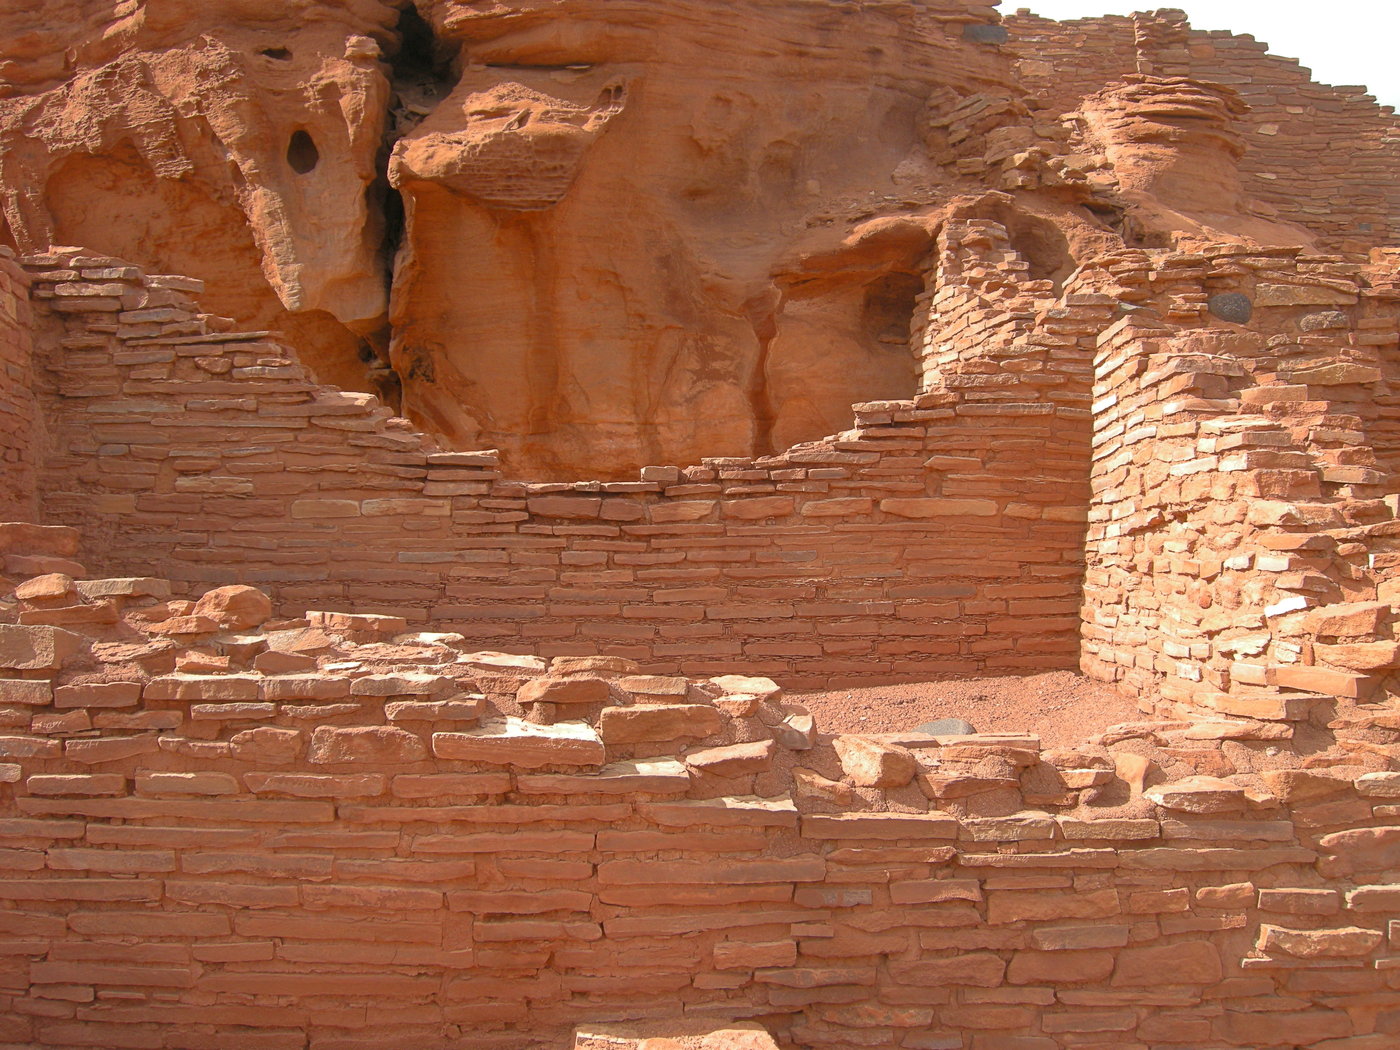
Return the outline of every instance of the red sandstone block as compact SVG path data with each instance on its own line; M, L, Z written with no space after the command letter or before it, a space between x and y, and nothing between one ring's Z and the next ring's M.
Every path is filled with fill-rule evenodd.
M46 706L54 700L55 692L50 682L37 680L0 679L0 704L20 704L30 706Z
M61 668L81 650L85 644L79 636L56 627L0 624L0 668L19 671L32 670L55 670Z
M136 789L139 794L225 795L239 793L240 787L237 780L231 774L211 772L138 772L136 776Z
M345 941L341 942L301 944L283 942L276 947L275 957L287 961L319 964L420 966L447 969L465 970L475 967L474 951L467 949L450 951L397 944L383 944Z
M439 732L432 735L434 753L440 758L482 762L531 768L553 765L600 765L606 758L598 733L584 722L566 722L548 726L539 726L514 717L484 722L479 729L467 732Z
M866 813L862 814L808 815L802 817L802 834L804 838L823 839L864 839L893 840L951 839L958 837L960 826L958 819L943 813L915 814L893 813Z
M337 878L382 880L429 883L434 885L471 877L477 872L476 860L419 860L403 858L386 858L374 860L336 859L334 866ZM504 874L506 861L497 860L497 866ZM588 870L583 877L591 872L591 865L584 865Z
M758 926L765 927L805 922L812 916L810 911L800 909L784 910L769 905L755 911L726 908L698 912L660 915L641 912L605 919L603 925L608 937L614 938L688 935L697 932L732 929Z
M330 878L334 859L330 855L314 854L259 853L223 851L189 851L181 855L181 870L187 874L224 874L237 872L272 878L321 879Z
M594 865L586 860L550 860L531 858L513 858L497 856L495 860L495 865L502 875L531 879L542 879L566 882L579 882L594 875Z
M390 784L391 795L402 798L425 798L501 794L511 790L512 780L510 773L501 773L401 774L393 777Z
M646 802L637 804L637 812L657 824L673 827L749 827L773 826L795 828L798 822L796 807L789 799L723 798L667 802Z
M310 974L287 971L263 972L227 972L208 974L200 981L201 987L213 992L231 992L258 995L283 996L328 996L338 998L357 997L413 1000L433 994L441 986L439 977L417 977L383 973L369 974L338 973L332 974Z
M452 891L447 894L448 908L453 911L466 911L485 914L535 914L556 911L588 911L594 896L585 890L562 890L506 891Z
M82 879L44 879L0 880L0 898L14 900L102 901L151 901L159 899L160 884L157 880L86 878Z
M1007 981L1013 985L1036 984L1097 984L1107 979L1114 969L1115 957L1112 951L1080 951L1033 952L1021 951L1014 954L1007 972Z
M311 918L299 913L277 914L240 911L234 914L234 927L240 937L278 937L286 943L296 940L368 940L376 942L400 942L435 945L440 943L444 928L442 922L414 922L400 919L380 920L358 916L351 918Z
M1341 909L1340 893L1333 889L1260 889L1258 897L1258 908L1263 911L1291 914L1327 916L1337 914Z
M277 707L270 703L227 701L213 704L193 704L189 709L191 719L203 721L254 721L273 718L277 713ZM287 713L291 714L293 709L289 708Z
M1073 918L1102 918L1121 914L1117 888L1110 887L1083 893L1071 893L1048 890L997 890L989 893L988 922L994 925L1020 921L1040 921Z
M126 777L121 774L110 773L106 774L38 774L30 776L26 781L26 789L31 795L52 796L78 795L95 796L125 795L127 787Z
M252 1031L244 1028L232 1033L193 1031L182 1028L164 1033L164 1046L170 1050L229 1050L232 1040L237 1040L237 1050L305 1050L306 1036L303 1030L290 1028L273 1031Z
M1191 902L1191 892L1187 887L1180 888L1132 892L1128 896L1125 912L1131 914L1155 914L1189 912Z
M329 829L296 831L274 835L262 840L267 847L272 849L293 848L307 848L350 851L367 850L394 850L401 840L398 831L339 831L333 827Z
M657 882L691 884L796 882L819 882L826 876L826 865L823 859L802 857L780 860L748 861L651 861L607 860L598 865L599 884L646 885Z
M747 852L764 849L767 839L761 829L737 829L730 831L635 831L601 830L597 836L597 848L606 853L643 852L674 849L690 852Z
M1054 1034L1077 1033L1127 1032L1136 1027L1138 1013L1132 1009L1113 1010L1066 1010L1043 1013L1041 1017L1042 1031Z
M22 841L49 841L82 838L87 827L82 821L70 821L46 819L0 818L0 840L6 841L18 839Z
M159 747L155 733L130 736L95 739L68 739L64 745L64 757L71 761L87 764L100 764L157 752Z
M603 935L601 926L594 922L585 921L509 920L479 920L473 926L473 936L478 942L557 941L577 940L582 941L598 941ZM471 987L480 993L481 982L474 979Z
M1095 948L1118 948L1128 945L1130 927L1123 925L1087 925L1062 927L1040 927L1032 930L1032 945L1043 951L1073 951Z
M336 775L294 773L271 773L252 772L244 774L243 779L249 790L259 794L283 794L307 798L353 798L377 796L385 793L387 778L380 774Z
M159 1029L125 1024L115 1028L100 1024L67 1023L43 1025L39 1030L39 1044L47 1045L80 1047L87 1046L99 1047L103 1050L159 1050L164 1044L164 1033Z
M183 827L173 828L144 825L108 825L95 823L87 826L86 837L90 843L162 847L181 849L193 847L253 845L259 841L259 832L252 829Z
M377 911L394 909L413 910L441 910L443 903L443 893L433 890L389 886L333 885L319 886L307 885L302 888L302 899L307 909L332 908L356 908Z
M259 698L268 701L303 699L337 699L351 695L351 680L345 677L317 674L287 674L263 678L259 684Z
M170 851L144 851L125 849L100 849L54 848L47 851L47 866L56 870L75 870L123 873L166 872L175 870L175 854Z
M441 821L458 824L524 825L565 823L577 827L586 822L610 823L622 820L632 814L630 803L576 803L568 805L514 805L492 806L464 805L421 807L378 806L368 807L342 804L339 809L342 822L361 823L421 823L427 821Z
M1164 984L1212 984L1220 980L1223 974L1219 950L1212 944L1200 941L1188 941L1175 944L1124 949L1119 954L1112 981L1114 986L1137 986L1150 987Z
M647 704L628 707L609 707L602 710L598 720L598 733L608 745L612 745L706 737L719 732L723 724L723 717L719 710L707 704Z
M891 961L888 965L890 976L897 983L928 987L947 986L993 988L1002 984L1007 965L998 955L981 952L968 952L955 957L906 962Z
M151 937L210 937L227 936L232 930L228 914L207 912L185 913L170 911L100 911L96 912L69 912L66 925L76 933L110 936L146 938Z
M517 701L522 704L540 702L563 704L579 703L583 704L604 703L609 699L609 689L607 681L592 677L572 678L540 678L527 681L517 693Z
M145 686L143 696L149 700L222 701L254 701L258 699L260 676L248 675L199 675L175 674L152 679Z
M1346 1038L1354 1033L1353 1023L1348 1014L1340 1010L1294 1010L1275 1012L1242 1012L1227 1011L1217 1022L1217 1031L1230 1043L1253 1048L1311 1046L1326 1040Z
M165 896L171 900L193 904L219 904L239 908L261 908L294 907L301 901L297 886L278 885L274 886L202 881L197 882L168 880L165 884Z
M921 880L895 881L890 884L890 896L893 903L899 905L937 903L960 900L977 903L984 899L979 881L974 879L943 879L939 880Z
M42 870L45 866L45 855L36 850L20 849L0 849L0 870L7 870L11 872Z
M0 933L13 937L39 937L49 939L64 938L66 927L62 916L23 912L11 909L0 912Z
M770 496L747 499L727 500L721 503L722 514L728 518L737 518L743 520L759 520L769 518L785 517L794 513L796 504L792 497L782 496Z
M40 737L20 736L0 736L0 758L28 758L55 757L61 753L62 747L61 742Z
M348 762L393 763L418 761L427 757L427 748L421 738L405 730L389 726L361 726L344 728L320 726L313 731L308 757L311 763L328 764Z
M31 732L46 735L73 734L80 733L92 728L92 721L86 709L63 712L35 711L31 716L29 726Z

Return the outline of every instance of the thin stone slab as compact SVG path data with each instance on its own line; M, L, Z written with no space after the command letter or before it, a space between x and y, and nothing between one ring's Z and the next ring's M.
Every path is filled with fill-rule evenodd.
M551 725L540 725L509 716L503 719L488 721L475 730L464 732L438 732L432 736L433 751L440 758L528 768L564 765L582 766L603 764L606 756L602 740L592 726L582 722L562 722Z

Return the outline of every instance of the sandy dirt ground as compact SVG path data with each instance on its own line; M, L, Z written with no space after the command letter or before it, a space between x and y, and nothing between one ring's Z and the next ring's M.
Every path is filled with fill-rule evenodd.
M1067 670L1023 677L1015 676L856 688L788 695L811 710L822 732L886 732L911 730L922 724L939 718L958 717L970 722L978 732L1036 733L1047 747L1063 747L1081 743L1115 723L1136 720L1139 716L1135 703L1104 686Z

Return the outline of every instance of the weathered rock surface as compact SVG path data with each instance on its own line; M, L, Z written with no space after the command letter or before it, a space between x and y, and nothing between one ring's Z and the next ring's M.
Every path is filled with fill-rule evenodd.
M1210 240L1320 246L1313 232L1249 197L1238 166L1249 136L1278 133L1230 87L1170 70L1126 75L1089 60L1039 109L1036 55L1058 43L1022 28L1014 54L991 9L963 0L845 4L787 0L729 4L722 25L700 0L672 0L622 9L594 0L481 4L457 0L248 0L212 7L167 0L113 6L96 0L51 0L0 12L0 240L30 252L63 243L91 249L90 280L101 282L112 257L206 281L205 304L219 313L286 333L319 380L376 393L451 448L499 448L508 469L539 477L625 477L642 464L767 453L845 429L852 402L912 396L920 386L909 343L917 299L926 295L933 239L947 215L1002 220L1037 277L1062 278L1089 254L1122 244L1190 247ZM1348 99L1347 119L1371 118ZM1012 195L988 204L987 189Z

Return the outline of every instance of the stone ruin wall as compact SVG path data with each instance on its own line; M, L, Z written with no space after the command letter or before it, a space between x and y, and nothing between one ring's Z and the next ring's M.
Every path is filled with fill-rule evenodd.
M1043 751L1034 736L848 736L814 748L811 724L768 679L647 677L620 659L543 660L470 652L452 635L407 635L393 618L315 612L279 626L242 594L172 606L165 580L37 578L20 588L20 624L0 626L0 670L7 696L0 779L13 786L12 815L4 817L0 1038L21 1046L355 1048L386 1046L517 1048L566 1045L571 1028L601 1020L754 1018L788 1046L967 1050L1315 1047L1382 1050L1400 1036L1396 868L1400 863L1400 773L1365 770L1365 733L1329 766L1268 772L1264 756L1307 726L1284 720L1151 721L1120 727L1074 750ZM72 529L0 527L4 554L82 576ZM1250 790L1215 776L1258 763L1266 789ZM1147 808L1094 810L1092 804L1131 796Z
M853 431L761 460L708 460L698 467L648 467L636 483L533 484L502 478L494 454L427 451L421 439L370 397L313 385L289 349L256 335L211 332L170 278L148 277L113 260L70 254L29 260L37 299L60 310L45 329L43 369L57 394L46 405L53 450L42 479L45 520L81 527L88 543L83 555L109 572L145 572L154 558L183 592L235 580L268 589L289 613L311 607L382 613L464 634L485 646L548 656L602 653L636 658L648 671L708 674L743 666L795 686L925 675L1018 673L1076 667L1089 438L1088 349L1041 346L1043 398L1030 380L1026 338L1014 345L1022 376L979 374L986 318L1005 308L983 301L980 316L968 312L967 292L946 290L961 305L947 335L967 366L948 365L946 382L913 401L858 405ZM1051 344L1088 340L1108 309L1092 300L1056 309L1037 337Z
M126 579L86 579L76 531L6 527L7 571L69 573L76 591L23 590L18 625L0 629L7 700L0 778L15 786L6 837L7 1038L23 1045L370 1047L411 1035L417 1046L563 1046L573 1025L625 1017L753 1018L791 1045L956 1050L1311 1046L1379 1050L1400 1036L1394 1008L1400 775L1388 771L1400 724L1378 692L1396 659L1387 601L1394 481L1368 447L1395 422L1383 360L1397 345L1394 269L1284 251L1120 252L1082 268L1060 292L1030 283L996 224L975 221L945 229L939 251L962 260L923 300L940 325L914 336L941 376L916 401L858 406L854 432L768 461L651 469L639 483L532 486L499 478L491 455L433 452L370 398L311 386L288 348L198 314L195 283L72 253L31 260L51 454L43 472L45 514L86 526ZM1033 736L898 734L824 741L771 681L703 676L767 666L761 625L878 623L864 643L933 667L979 670L1074 661L1086 517L1085 669L1137 691L1155 712L1074 749L1045 750ZM239 577L280 591L294 612L325 598L362 612L375 588L400 588L381 616L327 612L228 632L176 597ZM838 586L877 587L889 605L814 606L748 591L812 579L811 549ZM739 650L675 655L633 642L674 627L678 645L728 618L721 597L752 613L732 619ZM1279 746L1326 731L1335 743L1300 769L1272 769ZM1025 482L1027 458L1056 440L1064 459L1042 489ZM644 571L675 573L704 592L631 594ZM891 640L901 624L939 639L941 622L965 629L953 650ZM1212 605L1262 621L1251 637L1204 621ZM825 647L792 664L840 674L857 658ZM1015 549L1000 579L946 573ZM1046 654L991 627L1016 622L1054 646ZM453 585L461 608L511 613L464 620L435 603ZM543 569L547 617L514 576ZM592 657L619 628L633 628L613 659ZM982 608L1010 585L1025 604ZM551 618L580 632L551 642ZM301 567L333 544L334 563ZM1202 531L1223 549L1199 554Z
M1061 283L1032 279L1007 230L989 219L948 219L940 228L910 337L922 382L913 400L855 405L852 430L769 457L650 467L634 482L536 484L504 477L490 452L438 452L372 397L314 384L289 346L200 312L200 283L69 248L0 267L0 366L4 366L1 514L48 525L0 525L4 577L16 583L0 615L0 1042L16 1046L308 1050L567 1046L574 1027L615 1021L759 1022L784 1046L926 1050L1389 1050L1400 1041L1400 714L1393 701L1400 439L1400 286L1393 252L1358 258L1222 245L1195 253L1130 248L1095 257ZM1138 696L1144 718L1067 749L1019 734L823 736L782 686L1072 668ZM1130 70L1207 78L1211 54L1256 47L1228 34L1181 34L1169 13L1147 21L1095 20L1061 29L1018 15L1009 26L1105 58L1088 91ZM1394 202L1351 194L1342 167L1286 214L1337 247L1350 224L1372 222L1363 240L1394 241ZM1366 106L1312 86L1278 98L1307 107L1288 136L1342 121L1367 164L1390 148L1353 120ZM1261 121L1297 68L1260 52L1259 68L1229 60ZM235 581L268 590L277 609L238 591L182 600Z
M12 258L0 254L0 518L8 520L36 520L38 516L35 472L41 452L39 411L37 407L32 366L31 330L32 326L27 277Z
M1159 76L1184 76L1233 88L1252 109L1240 122L1247 147L1242 163L1246 193L1276 209L1280 217L1311 230L1332 250L1366 251L1371 245L1395 243L1400 237L1400 195L1391 176L1400 160L1400 140L1395 136L1393 107L1379 106L1363 87L1333 87L1317 84L1297 60L1269 53L1265 42L1227 31L1191 29L1182 10L1055 22L1022 9L1005 17L1011 48L1024 56L1017 65L1018 78L1050 115L1073 111L1084 96L1133 72Z

